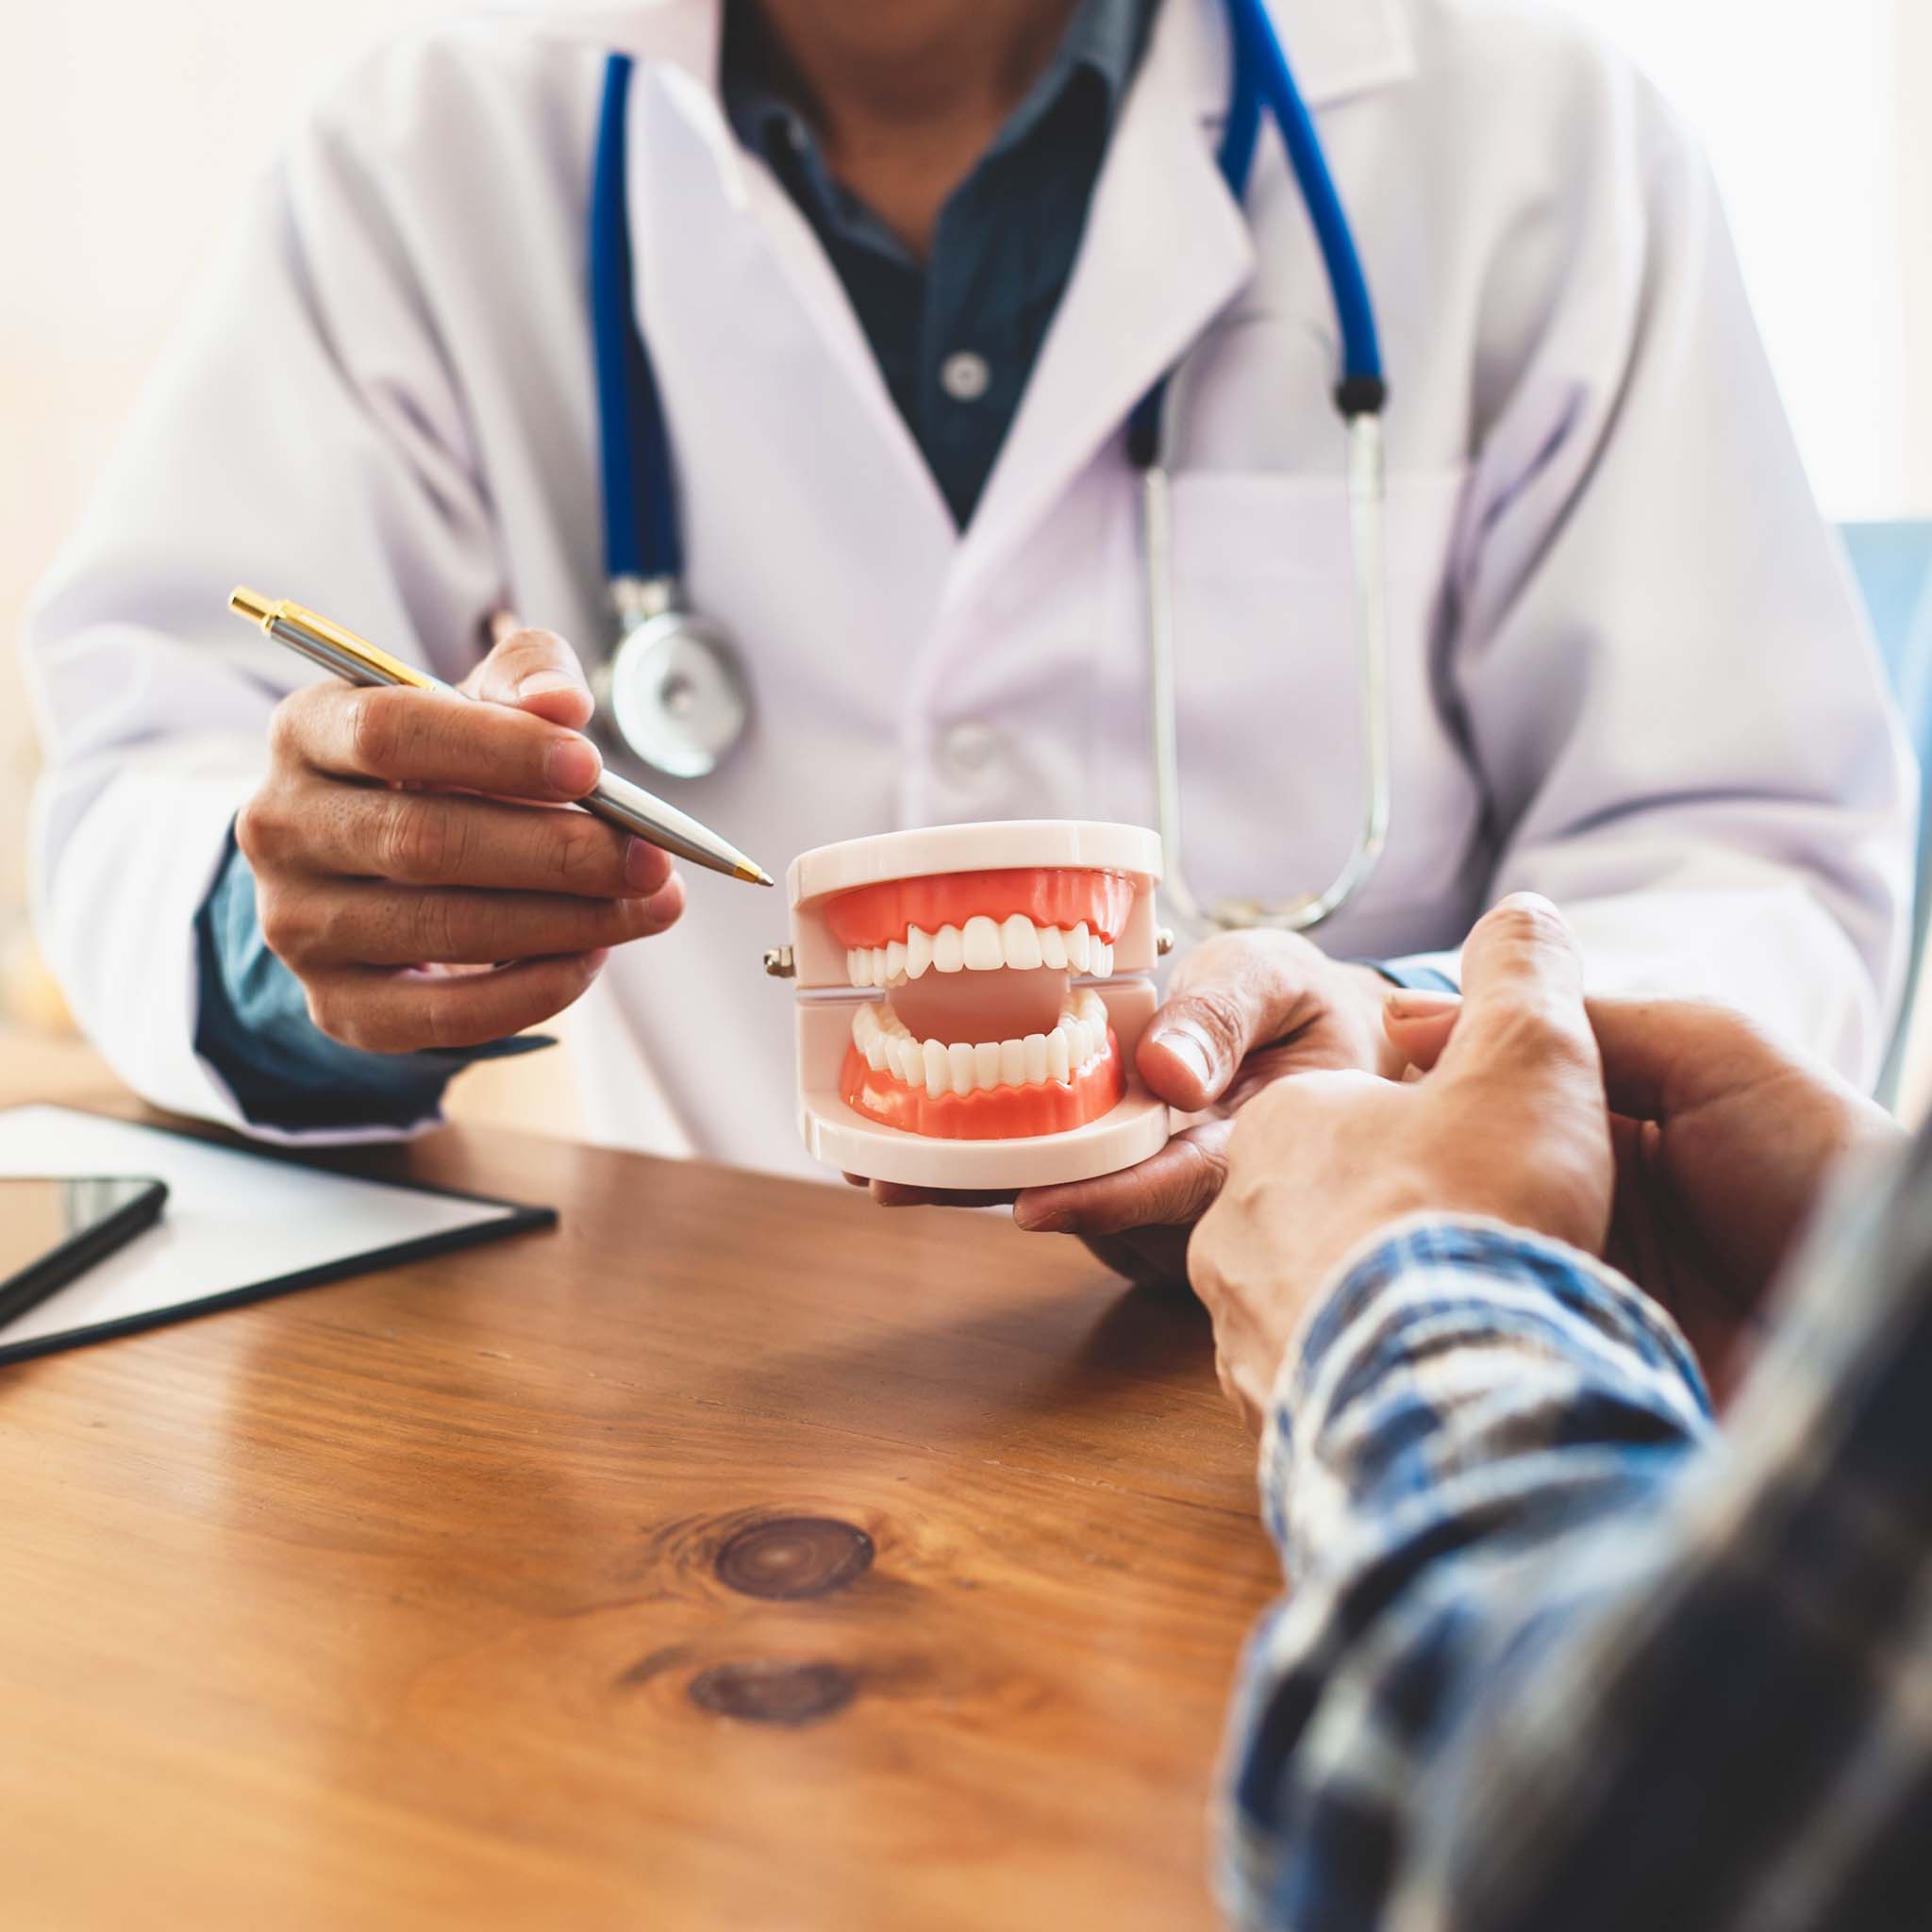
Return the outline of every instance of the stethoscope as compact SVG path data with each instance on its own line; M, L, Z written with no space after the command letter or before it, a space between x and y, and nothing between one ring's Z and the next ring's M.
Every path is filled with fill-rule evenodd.
M1162 377L1128 419L1127 454L1141 474L1157 819L1169 872L1162 888L1174 914L1187 924L1306 930L1329 918L1366 884L1386 846L1391 797L1384 587L1385 485L1381 413L1387 394L1373 308L1357 251L1307 106L1262 0L1227 0L1234 83L1217 163L1235 202L1242 202L1264 111L1274 116L1320 245L1341 335L1341 376L1333 394L1349 441L1347 486L1363 756L1363 814L1352 852L1325 891L1284 902L1227 897L1204 905L1184 874L1175 694L1171 488L1164 452L1173 444L1180 365ZM607 68L591 197L591 290L604 486L605 553L617 641L592 677L604 714L621 745L657 772L686 780L709 775L746 734L753 703L743 661L724 627L691 608L682 585L683 562L669 436L653 372L634 318L624 141L632 58L613 54Z

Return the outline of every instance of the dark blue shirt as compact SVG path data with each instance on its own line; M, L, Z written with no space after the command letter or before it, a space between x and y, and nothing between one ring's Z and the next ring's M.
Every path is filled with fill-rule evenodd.
M741 143L765 159L810 223L842 282L891 392L961 527L969 521L1016 412L1076 258L1091 196L1121 104L1141 58L1154 0L1082 0L1057 54L939 214L925 264L831 174L805 116L785 96L781 62L759 27L756 9L740 2L727 8L721 71L723 100Z

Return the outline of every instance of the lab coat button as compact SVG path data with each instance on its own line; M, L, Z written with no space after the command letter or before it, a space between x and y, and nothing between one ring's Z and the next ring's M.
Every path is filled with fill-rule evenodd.
M957 401L967 402L976 400L986 392L990 383L990 370L984 358L971 351L959 351L946 358L940 370L941 382L947 394Z
M946 777L958 786L975 786L984 782L1004 760L1006 745L1002 733L981 721L964 721L948 727L940 741L941 763Z

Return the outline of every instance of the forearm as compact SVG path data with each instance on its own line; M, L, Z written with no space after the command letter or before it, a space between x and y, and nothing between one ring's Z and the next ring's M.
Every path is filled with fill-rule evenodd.
M1563 1556L1604 1524L1646 1517L1675 1473L1709 1439L1709 1408L1694 1366L1675 1331L1631 1285L1566 1247L1478 1225L1432 1222L1399 1230L1348 1269L1307 1326L1283 1371L1263 1441L1263 1503L1294 1591L1255 1640L1237 1707L1224 1874L1230 1907L1244 1924L1366 1926L1377 1923L1400 1854L1415 1833L1414 1793L1504 1627L1520 1633L1548 1578L1550 1603L1564 1591Z

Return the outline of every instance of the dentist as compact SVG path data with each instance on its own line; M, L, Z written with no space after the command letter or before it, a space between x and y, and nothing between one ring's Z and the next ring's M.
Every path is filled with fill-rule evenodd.
M25 644L46 756L36 832L39 929L82 1024L129 1084L158 1104L288 1140L405 1131L434 1122L448 1080L565 1008L594 1132L615 1142L795 1171L790 1003L760 974L774 902L669 864L578 813L527 809L581 795L597 774L587 669L608 651L585 235L600 90L613 50L634 58L625 161L636 306L675 445L688 585L741 641L757 702L748 736L714 775L648 783L766 858L891 825L1007 816L1152 817L1139 498L1124 429L1139 397L1183 358L1188 407L1173 451L1180 735L1192 876L1205 892L1289 892L1326 882L1353 837L1359 781L1334 312L1302 197L1271 134L1238 202L1214 165L1231 64L1220 0L646 0L599 7L558 3L417 34L382 52L301 123L163 362L120 454L40 598ZM1187 957L1141 1065L1176 1104L1199 1109L1300 1065L1384 1066L1383 995L1454 982L1462 938L1487 904L1520 888L1560 901L1602 991L1720 995L1860 1079L1877 1065L1896 996L1908 869L1907 767L1844 567L1806 486L1702 160L1657 96L1606 49L1515 0L1271 0L1374 289L1390 374L1388 590L1395 791L1389 850L1371 886L1318 937L1224 936ZM314 685L225 613L237 576L311 603L492 704ZM1022 1223L1103 1234L1193 1218L1219 1184L1212 1127L1095 1191L1021 1205ZM546 626L487 641L501 608Z

